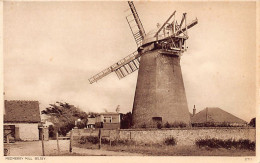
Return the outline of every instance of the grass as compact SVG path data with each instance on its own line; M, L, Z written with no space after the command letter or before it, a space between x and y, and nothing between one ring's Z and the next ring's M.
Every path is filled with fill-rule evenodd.
M164 144L169 145L176 145L177 143L178 142L174 139L176 138L170 137L168 139L167 137L164 141Z
M144 155L153 156L256 156L255 150L255 146L254 142L250 142L249 140L241 140L237 141L233 140L204 139L197 140L195 145L188 146L184 146L176 145L177 143L174 137L169 137L165 139L163 143L159 144L144 144L142 145L132 141L126 140L115 140L111 142L111 147L109 141L105 139L102 139L102 143L101 147L103 151L104 150L119 152L123 152L136 153ZM94 149L98 149L97 138L93 137L85 137L80 140L76 146L80 148Z
M210 139L202 139L196 140L195 144L199 147L219 148L224 148L229 149L233 148L240 149L255 150L255 142L251 142L250 140L246 139L235 140L231 139L224 140L212 138Z
M112 146L106 145L102 145L102 149L110 151L122 152L137 153L148 156L255 156L255 151L236 149L233 148L229 150L224 148L214 149L205 147L201 148L198 147L194 145L192 146L171 146L156 144L152 145L146 145L142 146L138 145L131 145L125 146L127 145Z
M119 152L123 152L136 153L148 156L254 156L256 155L255 151L243 149L239 149L231 148L232 149L218 148L217 149L206 147L199 147L195 145L187 146L183 146L177 145L177 146L161 144L149 144L139 145L134 143L126 145L124 144L120 144L113 146L111 146L107 144L102 144L101 149L104 150ZM98 149L98 145L89 143L85 143L87 144L78 144L77 147L81 148L94 149Z

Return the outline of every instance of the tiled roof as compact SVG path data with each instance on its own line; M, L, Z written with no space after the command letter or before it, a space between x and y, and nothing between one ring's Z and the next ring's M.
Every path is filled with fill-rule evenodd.
M199 112L192 117L191 118L192 123L202 123L209 122L220 123L224 122L231 123L247 123L247 122L225 111L217 107L208 107L203 110Z
M41 120L40 116L39 103L38 101L18 101L14 100L10 101L5 100L5 107L4 122L25 122L29 123L36 122L40 122Z
M96 118L88 118L88 120L87 124L95 124L96 122Z

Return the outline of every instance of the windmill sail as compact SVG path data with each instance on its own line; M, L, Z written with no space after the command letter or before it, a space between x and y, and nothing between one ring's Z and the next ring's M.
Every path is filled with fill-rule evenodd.
M134 5L132 1L128 1L129 6L131 11L131 14L127 16L126 17L128 23L135 40L138 47L141 45L142 39L143 41L145 34L146 36L145 31L139 17Z
M190 28L197 24L198 23L198 19L197 18L194 20L184 28L181 29L176 32L176 36L177 36L186 31Z
M136 51L132 53L114 64L108 68L107 68L99 73L95 75L89 79L90 84L94 83L111 73L114 72L116 73L119 79L120 79L135 71L139 69L140 58L140 54Z

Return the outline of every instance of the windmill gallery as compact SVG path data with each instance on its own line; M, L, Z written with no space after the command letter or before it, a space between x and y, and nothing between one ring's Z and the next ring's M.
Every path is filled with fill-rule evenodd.
M133 128L140 128L144 125L148 127L155 127L159 123L165 124L166 122L171 123L179 122L189 126L191 125L190 115L188 109L187 101L185 91L180 64L181 54L187 50L186 43L185 43L188 38L188 30L199 22L195 18L189 25L186 21L186 13L184 13L179 24L175 19L175 15L176 11L174 11L161 27L158 23L158 28L156 32L150 32L146 34L133 2L128 2L131 12L126 18L137 45L137 51L134 52L106 69L90 78L89 80L91 84L101 79L114 71L120 79L139 69L134 101L132 113L133 113Z

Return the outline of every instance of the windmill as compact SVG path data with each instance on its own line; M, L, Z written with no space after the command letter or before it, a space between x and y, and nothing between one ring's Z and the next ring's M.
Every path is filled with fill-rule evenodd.
M133 128L139 128L145 125L147 127L154 127L159 123L163 124L167 123L185 123L186 125L190 125L190 118L182 75L180 64L180 58L183 52L187 50L186 41L188 38L187 30L198 23L197 18L187 25L186 20L186 13L183 14L179 25L175 18L176 11L174 11L162 26L157 25L158 29L154 32L150 32L146 34L134 5L133 2L128 2L130 13L126 18L134 38L137 45L137 50L89 79L91 84L101 79L114 71L119 79L123 78L128 75L139 69L135 95L132 113L133 115Z

